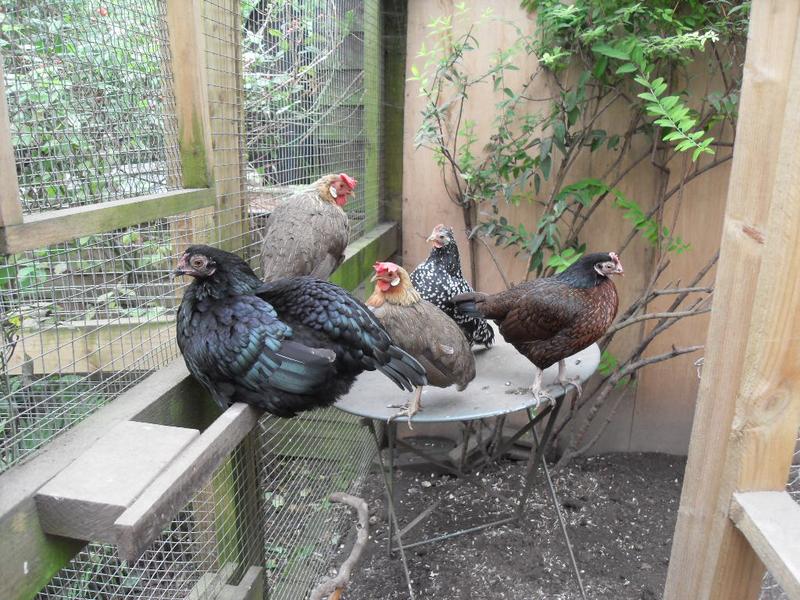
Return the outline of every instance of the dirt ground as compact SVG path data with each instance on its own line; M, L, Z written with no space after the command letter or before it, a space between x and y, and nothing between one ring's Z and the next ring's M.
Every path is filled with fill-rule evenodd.
M686 459L658 454L619 454L581 459L553 477L587 593L589 599L648 600L661 599ZM540 470L521 525L506 525L408 550L407 555L415 597L426 600L569 600L581 598L569 565L568 553ZM516 508L524 474L524 462L503 461L479 472L458 478L417 467L401 470L398 481L398 514L402 526L439 499L442 503L430 517L404 537L404 544L505 517ZM370 541L345 598L349 600L388 600L409 598L400 560L386 556L387 531L382 479L377 472L370 475L362 494L371 507L372 519Z

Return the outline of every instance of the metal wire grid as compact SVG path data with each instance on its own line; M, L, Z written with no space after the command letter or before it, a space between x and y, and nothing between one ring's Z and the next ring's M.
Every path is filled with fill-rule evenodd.
M31 213L137 196L175 187L179 170L176 122L164 15L165 3L158 0L112 0L96 3L79 0L63 0L59 2L0 0L0 51L4 59L6 88L24 212Z
M368 86L364 70L372 66L364 53L365 29L379 27L378 22L364 22L364 3L354 0L248 0L243 3L245 16L243 39L244 98L246 119L247 183L255 212L267 211L298 185L311 183L324 173L345 172L359 180L359 188L345 208L350 218L352 240L363 234L367 198L379 194L378 182L366 179L366 155L368 143L364 117L366 103L377 101L377 85Z
M0 323L2 370L0 377L0 472L21 460L51 439L179 355L174 332L174 315L184 282L170 280L178 253L192 243L212 240L241 251L244 238L234 234L223 238L209 211L197 212L12 256L0 261ZM228 212L240 216L242 210L234 208Z
M37 600L69 600L174 599L193 598L197 600L216 597L227 583L236 584L248 567L263 565L263 552L261 522L255 499L256 466L248 464L246 442L217 471L208 485L197 493L185 508L178 513L156 542L133 565L120 561L113 545L90 543L58 573L37 596Z
M341 544L352 527L354 518L345 507L330 503L328 496L335 491L357 494L369 468L374 450L368 430L353 417L333 408L306 414L297 419L283 420L267 416L259 423L261 446L261 475L264 503L266 568L271 600L295 600L308 597L310 590L326 575Z

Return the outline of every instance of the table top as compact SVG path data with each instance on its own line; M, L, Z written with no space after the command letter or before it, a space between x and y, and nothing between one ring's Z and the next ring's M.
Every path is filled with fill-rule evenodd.
M511 413L533 406L536 402L529 390L534 378L534 366L500 336L495 326L496 344L490 349L474 349L476 361L476 377L463 392L458 392L454 385L448 388L424 387L422 395L422 409L411 419L411 423L429 423L453 421L468 421ZM411 393L402 390L381 373L374 371L361 374L348 394L339 400L334 406L348 413L377 420L386 420L399 410L388 405L404 405L413 397ZM571 378L578 377L585 382L594 372L600 363L600 349L595 344L566 359L567 376ZM543 383L553 398L563 395L563 388L556 382L558 369L557 363L544 371ZM408 417L397 418L397 422L408 422Z

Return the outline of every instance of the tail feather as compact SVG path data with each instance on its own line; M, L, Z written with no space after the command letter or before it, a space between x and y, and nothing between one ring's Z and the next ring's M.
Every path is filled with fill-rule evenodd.
M451 300L457 312L472 317L483 318L484 316L480 309L480 304L482 304L486 298L486 294L478 292L469 292L467 293L459 294L451 298Z
M426 371L418 361L397 346L392 345L388 352L390 359L387 363L378 367L380 371L394 382L399 387L408 391L412 391L415 387L427 384Z

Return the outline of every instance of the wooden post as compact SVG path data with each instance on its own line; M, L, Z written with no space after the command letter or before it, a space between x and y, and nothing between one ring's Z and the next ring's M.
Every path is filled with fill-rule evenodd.
M176 110L179 152L181 163L181 187L194 188L214 187L214 169L206 65L206 47L203 25L201 0L167 0L166 15L171 61L171 69ZM213 207L194 211L171 223L171 233L175 254L181 253L186 246L209 241L205 232L212 228ZM176 282L176 294L179 298L183 289L183 282Z
M22 223L22 207L20 201L14 150L11 137L10 118L7 105L4 78L3 59L0 54L0 226L13 225Z
M715 291L715 302L708 334L705 366L700 389L664 600L740 600L757 598L764 566L728 517L733 491L778 490L785 486L800 417L800 287L797 275L800 270L800 165L794 146L800 130L796 107L800 99L800 1L761 0L753 5L739 120Z
M213 2L206 2L204 23L208 62L207 69L209 109L213 144L214 175L217 192L217 204L215 216L215 228L216 244L230 251L241 251L247 244L248 221L243 159L244 127L243 84L241 53L241 35L242 23L238 0L217 0Z
M365 146L365 175L366 185L363 192L365 196L365 209L364 232L368 232L377 225L379 218L380 194L381 196L380 176L381 172L380 121L382 92L381 85L381 0L368 0L363 4L364 40L364 83L365 87L364 102L364 126L366 135Z
M385 201L385 218L398 223L402 222L403 199L402 195L403 163L404 96L405 88L407 0L395 0L383 3L382 17L383 33L383 100L382 104L383 116L383 125L381 149L381 180L384 188L380 191Z

